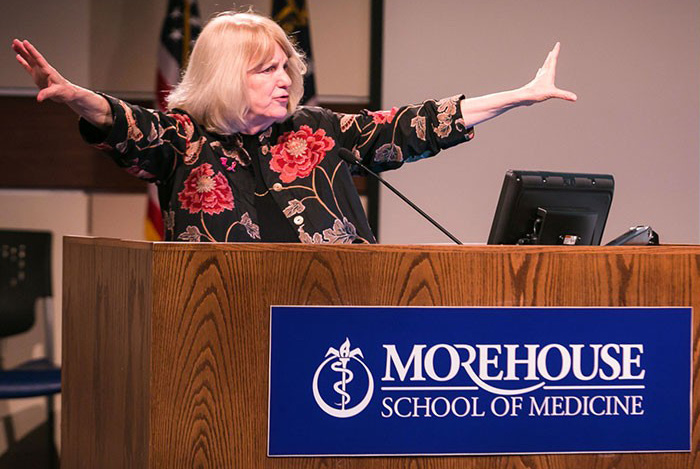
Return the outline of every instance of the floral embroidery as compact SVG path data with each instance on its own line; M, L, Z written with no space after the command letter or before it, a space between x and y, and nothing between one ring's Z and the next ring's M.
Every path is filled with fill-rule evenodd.
M297 199L293 199L289 201L287 207L283 211L284 215L288 218L300 213L301 213L306 209L302 202Z
M168 114L168 116L173 118L176 122L179 131L181 129L183 133L177 133L185 138L186 145L188 145L192 138L194 134L194 125L188 115L176 113L174 114Z
M268 129L259 135L259 140L261 143L266 139L268 139L271 135L272 131L272 127L269 127Z
M178 131L178 135L183 136L185 145L184 160L185 165L193 165L198 160L202 147L206 140L206 138L202 137L193 143L192 138L195 130L194 125L188 115L175 113L176 114L167 114L175 120Z
M410 122L411 127L415 128L416 136L421 140L425 141L426 122L426 118L424 116L416 115Z
M403 161L402 149L393 143L388 143L383 145L376 150L374 160L379 163L390 162L399 162Z
M175 224L175 213L172 209L167 211L162 211L162 215L164 226L166 230L170 231L174 230Z
M187 145L186 146L184 158L184 163L187 165L193 165L198 159L202 148L206 141L206 137L200 137L198 140Z
M250 162L244 162L240 154L240 149L227 150L223 146L220 141L210 141L209 144L212 149L216 151L220 151L227 158L234 159L236 163L241 165L245 167ZM220 159L225 166L227 163L223 163L223 159Z
M467 128L467 126L463 118L460 118L455 121L455 127L458 131L462 132L466 132L466 135L467 139L472 139L474 136L474 128L472 127Z
M459 98L460 97L447 97L449 98L444 98L440 100L436 103L438 113L443 113L449 116L455 115L456 111L456 104Z
M161 140L162 133L158 132L154 123L151 124L151 129L149 133L148 140L149 145L153 144L154 145L159 145L163 143L162 138Z
M123 102L119 100L119 103L125 112L125 116L127 121L127 140L139 141L143 138L143 134L141 130L140 130L134 117L132 109Z
M342 114L340 120L340 126L341 132L345 133L346 132L350 129L355 122L357 118L357 115L349 114Z
M385 111L375 111L377 112L368 111L368 115L372 116L374 124L378 124L391 123L393 120L398 110L399 109L393 106L389 111L383 110Z
M302 243L309 244L323 244L323 236L319 233L314 233L313 236L310 235L304 231L303 226L301 226L298 231L299 231L299 238Z
M309 176L315 167L324 159L326 152L332 149L335 144L334 139L327 137L324 129L319 129L314 132L308 125L302 125L297 132L287 132L280 137L277 145L273 146L271 150L272 158L270 162L270 169L280 174L280 180L286 183L290 183L298 177L303 178Z
M218 214L226 210L232 210L234 206L232 191L225 177L220 173L214 173L211 165L206 162L191 171L184 183L184 189L178 194L178 198L182 205L182 209L187 209L192 215L201 211L210 215Z
M150 109L145 110L150 113L152 118L151 127L147 140L148 146L151 147L156 147L162 145L167 142L163 141L163 137L166 131L161 122L161 117L159 113L154 110Z
M307 222L295 231L299 241L310 243L374 242L354 199L347 205L341 197L350 182L347 169L342 162L328 155L342 142L356 156L373 162L377 170L393 169L405 162L428 156L471 137L471 127L467 128L459 112L459 98L451 98L382 111L347 114L312 109L296 114L284 124L276 124L244 142L242 135L218 136L201 131L199 125L185 113L166 114L126 104L109 97L122 135L111 134L101 148L113 149L112 157L132 174L164 183L162 196L167 197L163 219L167 239L192 242L211 241L256 241L261 239L261 227L257 225L254 191L256 174L250 168L252 151L261 158L264 181L274 188L278 208L289 221L301 213ZM98 140L102 133L94 132L86 135L89 140Z
M185 232L179 234L177 239L182 240L188 242L200 242L202 234L199 230L199 228L191 225L187 227Z
M446 98L439 100L436 104L438 113L437 117L439 123L437 127L432 127L438 137L443 138L447 137L451 131L452 120L457 111L457 103L460 99L459 95L454 97Z
M466 124L463 118L460 118L455 121L455 128L459 131L464 132L466 129Z
M240 134L236 134L234 140L236 147L236 157L240 164L245 167L251 164L252 160L247 150L244 145Z
M342 221L336 218L332 229L330 228L323 230L323 237L327 243L342 244L348 244L353 242L357 237L356 229L352 223L347 220L344 216Z
M241 219L232 223L228 228L225 237L223 238L224 242L229 240L229 236L233 228L238 225L243 226L246 230L246 232L250 238L255 239L261 239L260 234L260 230L259 225L255 224L252 220L248 212L245 212L241 217ZM205 230L207 229L203 223ZM215 240L210 237L213 241Z
M162 145L164 142L162 138L165 131L160 121L160 117L155 111L149 110L153 116L153 120L147 140L149 146L155 146Z
M433 127L433 129L437 136L441 138L444 138L448 136L451 130L450 125L450 121L446 121L440 120L439 122L439 126L437 127Z
M258 225L254 223L250 217L248 211L241 216L240 224L245 227L248 234L251 238L256 239L260 239L260 230Z

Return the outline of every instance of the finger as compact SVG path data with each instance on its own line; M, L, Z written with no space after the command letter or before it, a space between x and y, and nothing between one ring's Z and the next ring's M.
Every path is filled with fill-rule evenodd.
M556 56L559 52L560 51L561 43L558 41L557 41L551 52Z
M26 61L26 60L23 59L21 55L17 54L16 57L17 60L24 69L29 73L33 72L32 71L32 69Z
M23 60L31 66L34 62L34 61L22 42L16 39L12 42L12 48L19 56L23 58Z
M24 50L24 46L22 42L22 41L19 40L15 38L16 39L13 39L11 46L13 49L14 50L19 53L20 50Z
M558 89L558 97L565 100L574 102L577 101L577 95L571 91L563 90Z
M549 61L550 63L550 57L551 59L552 52L550 51L546 57L544 63L543 61L543 66L542 64L541 69L546 69L548 66Z
M16 52L19 53L20 50L24 48L23 47L22 42L15 38L12 42L11 44L11 48Z
M559 44L558 42L554 47L548 54L542 67L542 68L547 69L551 68L556 67L556 64L559 51Z
M556 68L556 66L560 49L560 44L558 41L550 52L547 58L546 64L545 65L550 68Z
M36 98L38 102L42 102L48 99L53 99L59 95L55 87L48 87L40 90L37 95L37 98Z
M44 88L39 91L36 98L38 102L43 102L48 96L49 98L49 93L47 92L47 88Z
M50 69L51 67L49 63L45 59L43 56L29 41L25 40L23 43L30 55L37 65L41 67Z

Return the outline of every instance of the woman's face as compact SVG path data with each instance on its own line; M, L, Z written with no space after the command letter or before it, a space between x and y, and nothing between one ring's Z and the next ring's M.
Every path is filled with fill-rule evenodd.
M291 84L291 80L287 72L288 58L280 46L276 45L274 57L260 66L248 71L247 79L250 108L247 114L248 132L257 132L264 129L273 123L286 117L289 98L289 88Z

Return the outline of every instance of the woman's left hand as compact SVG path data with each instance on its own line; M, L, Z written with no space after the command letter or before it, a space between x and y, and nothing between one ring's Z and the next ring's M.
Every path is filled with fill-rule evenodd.
M479 97L463 99L460 104L464 126L469 127L492 119L511 109L523 106L527 106L554 98L573 102L577 100L577 96L572 92L557 88L555 84L556 68L560 46L558 42L549 53L544 63L532 81L524 86L513 90L495 93Z
M561 43L557 42L553 49L549 53L543 65L538 71L534 79L521 89L525 92L526 102L522 103L528 105L554 98L570 101L577 101L577 96L573 92L560 89L556 87L555 82L557 61Z

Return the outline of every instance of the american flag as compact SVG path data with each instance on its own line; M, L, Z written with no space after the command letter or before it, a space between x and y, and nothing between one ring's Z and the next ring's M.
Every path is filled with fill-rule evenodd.
M185 68L193 45L202 28L198 5L196 0L169 0L167 11L161 32L157 61L156 94L156 103L159 110L166 112L166 104L165 99L180 78L181 70ZM150 240L164 240L164 227L157 194L157 187L153 184L148 185L148 201L146 227L146 238Z

